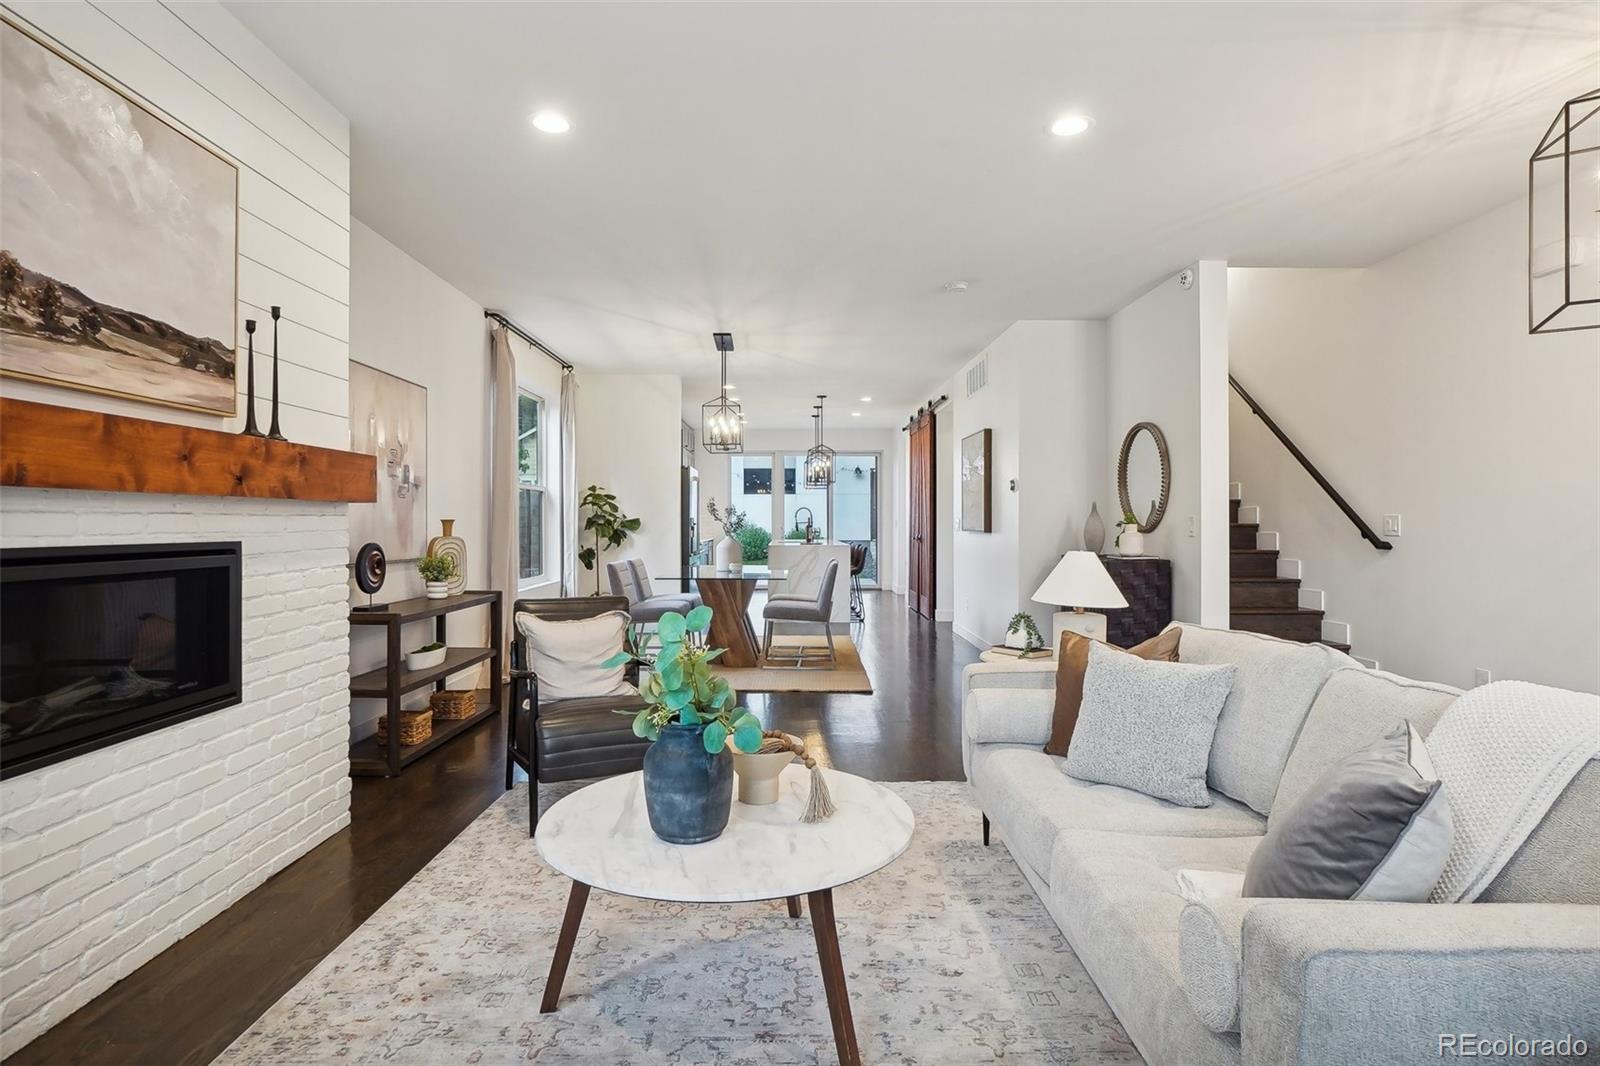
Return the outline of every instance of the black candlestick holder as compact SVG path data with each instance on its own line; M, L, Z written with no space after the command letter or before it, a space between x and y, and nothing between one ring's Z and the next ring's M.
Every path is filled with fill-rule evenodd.
M281 431L279 421L278 324L282 309L276 305L269 307L273 325L272 400L270 426L267 436L271 440L284 441L288 440Z
M245 435L260 437L265 436L257 425L255 407L255 384L253 342L253 337L256 327L256 320L246 318L245 325L247 336L247 414L246 423L241 433Z

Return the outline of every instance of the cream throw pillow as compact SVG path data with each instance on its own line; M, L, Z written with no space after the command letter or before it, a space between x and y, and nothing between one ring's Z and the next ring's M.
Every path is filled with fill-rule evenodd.
M516 614L516 625L524 644L527 666L538 676L540 701L629 694L635 691L625 680L626 664L608 668L601 664L624 648L625 635L631 620L627 612L613 611L588 618L569 620L553 620L526 613Z

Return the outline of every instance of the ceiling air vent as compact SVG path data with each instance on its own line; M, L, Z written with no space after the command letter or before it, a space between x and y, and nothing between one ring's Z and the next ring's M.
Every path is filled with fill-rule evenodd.
M969 397L986 386L987 382L987 370L988 362L987 353L966 370L966 393Z

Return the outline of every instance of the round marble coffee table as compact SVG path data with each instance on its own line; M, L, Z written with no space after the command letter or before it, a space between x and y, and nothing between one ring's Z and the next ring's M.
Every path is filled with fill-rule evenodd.
M859 1058L834 917L832 890L883 868L906 850L913 832L914 816L903 800L882 785L840 771L824 770L837 811L828 821L808 825L798 822L809 790L809 772L797 763L782 772L778 803L751 807L734 800L727 830L715 840L695 845L671 845L654 836L647 821L641 772L592 783L557 802L539 820L534 842L545 861L573 881L540 1009L542 1013L554 1012L590 888L647 899L695 903L732 903L786 898L790 918L801 917L799 896L808 898L829 1012L841 1064L855 1066Z

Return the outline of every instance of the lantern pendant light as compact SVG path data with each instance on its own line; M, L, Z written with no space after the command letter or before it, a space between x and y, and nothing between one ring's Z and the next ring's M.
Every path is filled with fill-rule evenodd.
M721 388L718 396L702 405L702 423L701 442L706 451L716 453L743 453L744 418L741 405L728 396L727 364L728 354L734 349L731 333L714 333L714 342L720 356L721 371L720 382Z
M816 407L816 444L807 452L804 466L805 476L805 483L808 488L824 488L834 483L835 451L824 442L823 402L826 394L818 394L819 403Z

